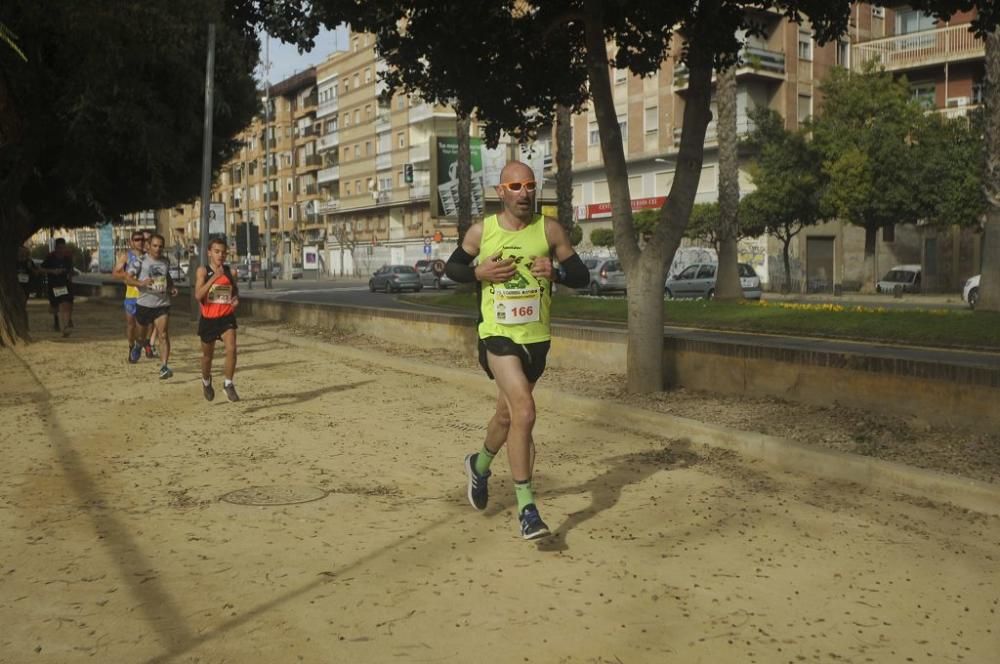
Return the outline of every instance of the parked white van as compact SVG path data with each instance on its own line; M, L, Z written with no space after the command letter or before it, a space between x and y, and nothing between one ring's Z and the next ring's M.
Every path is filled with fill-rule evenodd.
M883 293L893 293L897 287L901 287L903 292L914 293L919 293L921 289L921 266L917 264L908 264L904 265L898 265L889 270L883 278L876 283L876 292Z

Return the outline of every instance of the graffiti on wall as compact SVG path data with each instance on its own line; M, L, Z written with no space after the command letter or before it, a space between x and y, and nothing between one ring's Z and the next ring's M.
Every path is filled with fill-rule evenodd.
M738 244L738 258L739 262L751 265L763 281L768 282L768 266L767 241L766 236L761 236L756 238L745 238L740 240Z

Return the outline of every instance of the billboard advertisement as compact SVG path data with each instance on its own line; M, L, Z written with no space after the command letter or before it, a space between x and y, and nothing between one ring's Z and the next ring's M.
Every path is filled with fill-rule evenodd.
M455 217L458 213L458 137L437 137L434 143L435 147L433 171L436 193L432 198L434 204L432 214L438 217ZM480 138L470 137L470 155L472 216L481 216L485 208L485 193L488 187L495 186L499 183L500 173L506 161L506 147L502 145L490 150Z
M224 236L226 232L225 213L225 204L220 202L213 202L209 204L209 222L208 224L210 237L220 236Z

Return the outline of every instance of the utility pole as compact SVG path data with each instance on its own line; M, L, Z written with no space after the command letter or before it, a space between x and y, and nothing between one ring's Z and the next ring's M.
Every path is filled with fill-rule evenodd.
M207 264L211 175L211 156L213 129L214 66L215 62L215 24L211 22L208 26L208 38L205 89L203 148L201 203L199 233L199 249L198 264ZM195 288L191 287L192 308L192 319L196 318L196 314L199 310L198 303L195 298Z
M265 31L264 85L265 89L265 121L264 138L265 158L264 173L265 179L263 196L264 200L263 221L265 228L265 251L266 261L262 260L262 264L266 265L265 274L265 289L272 288L272 269L271 265L272 253L271 237L269 188L270 180L269 164L270 158L269 142L270 116L269 75L270 66L269 53L269 34Z

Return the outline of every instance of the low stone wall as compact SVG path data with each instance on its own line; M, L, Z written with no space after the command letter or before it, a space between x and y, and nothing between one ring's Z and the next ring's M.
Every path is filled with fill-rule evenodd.
M907 417L921 423L984 431L1000 430L1000 368L979 366L770 345L755 345L751 336L746 343L731 339L710 341L667 335L664 340L664 373L666 385L729 395L767 396L816 405L841 405ZM410 311L244 298L240 307L241 315L305 326L320 327L367 335L395 343L445 349L471 356L476 352L475 319L469 315L422 311ZM627 336L623 329L553 324L553 346L548 359L551 366L617 373L625 373ZM77 288L79 292L104 297L121 298L120 284ZM187 310L186 290L177 301L178 309Z

